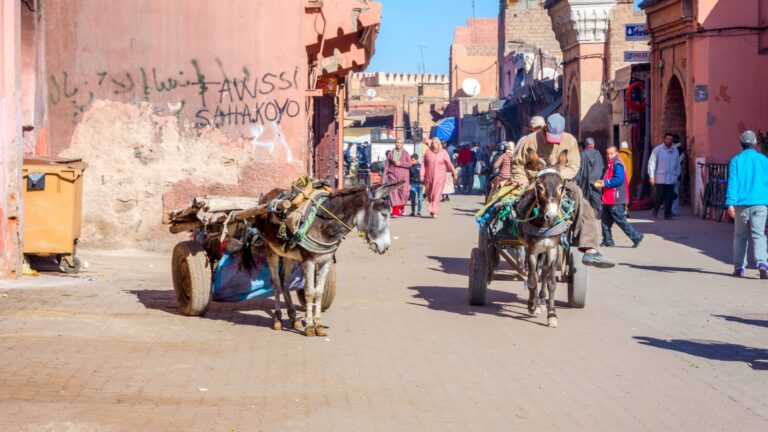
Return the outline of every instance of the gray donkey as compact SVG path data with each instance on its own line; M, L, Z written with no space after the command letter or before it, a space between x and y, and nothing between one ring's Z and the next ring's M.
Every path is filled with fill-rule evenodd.
M260 231L266 245L265 253L271 274L271 280L275 295L275 308L273 322L273 329L282 329L282 315L279 295L284 294L292 327L297 330L303 330L306 336L326 336L325 328L321 324L321 305L327 277L331 269L334 255L343 240L353 229L357 229L373 251L379 254L385 253L390 245L389 216L391 212L390 193L401 185L402 181L394 184L377 186L372 188L360 185L331 192L317 210L317 216L302 239L293 247L286 250L278 236L279 225L272 222L269 216L256 218L254 226ZM301 263L305 277L306 318L304 327L298 318L287 284L290 273L296 262ZM283 260L284 277L282 282L280 276L280 260Z

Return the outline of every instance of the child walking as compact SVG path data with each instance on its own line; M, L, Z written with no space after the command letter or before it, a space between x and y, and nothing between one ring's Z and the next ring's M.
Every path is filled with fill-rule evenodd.
M418 154L411 154L410 181L410 199L411 211L410 216L421 216L423 201L423 183L420 179L421 164L419 160Z

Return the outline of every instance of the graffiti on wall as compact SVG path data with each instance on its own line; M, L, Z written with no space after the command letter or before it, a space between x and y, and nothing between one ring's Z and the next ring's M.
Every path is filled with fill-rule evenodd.
M291 71L267 72L253 77L247 68L243 68L241 77L230 78L224 72L222 81L207 81L197 62L192 60L197 79L192 84L199 86L199 105L195 115L196 124L202 127L209 126L220 127L226 125L264 124L268 122L275 122L279 124L284 117L297 117L301 111L300 102L280 94L291 89L298 89L298 67Z
M270 139L266 137L264 123L256 123L251 129L251 134L250 138L252 142L254 151L260 148L266 149L271 154L273 154L275 150L276 144L279 144L285 153L287 162L289 163L293 161L293 156L290 147L284 137L277 121L271 121L270 126L272 130L272 138Z
M134 71L96 71L89 77L81 77L81 82L76 82L70 73L63 71L49 75L49 100L52 105L70 110L73 122L77 122L93 101L97 98L112 98L117 97L122 99L152 101L153 97L165 94L176 96L178 110L174 110L174 115L184 115L193 120L197 127L249 126L255 148L275 149L275 142L287 149L280 126L283 119L296 117L302 112L301 103L293 96L297 91L303 91L299 86L299 68L252 73L245 67L235 76L230 76L217 58L220 78L211 79L196 59L191 59L187 68L169 76L153 68L140 67ZM265 141L263 137L268 129L272 131L272 138ZM188 87L196 89L191 92Z

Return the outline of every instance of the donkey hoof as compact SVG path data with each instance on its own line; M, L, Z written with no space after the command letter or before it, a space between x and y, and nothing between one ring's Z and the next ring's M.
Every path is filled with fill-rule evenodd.
M327 334L324 327L321 325L316 325L315 328L315 332L316 336L321 337L325 337Z
M530 316L535 316L539 307L534 305L534 304L531 300L528 304L528 312Z
M282 330L282 325L281 321L277 320L273 321L272 329L274 330Z
M294 319L292 323L292 328L295 330L300 331L304 331L305 328L304 327L301 320L299 319Z
M557 317L549 317L548 320L548 327L553 328L557 328L558 324L558 320Z
M304 335L308 337L312 337L316 336L316 334L315 327L311 326L307 326L304 330Z

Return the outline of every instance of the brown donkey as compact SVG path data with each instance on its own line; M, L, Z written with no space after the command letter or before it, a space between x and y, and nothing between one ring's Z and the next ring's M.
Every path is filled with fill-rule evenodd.
M521 224L520 230L526 252L528 276L527 284L529 291L528 310L531 315L538 315L542 312L540 304L540 291L545 283L548 293L548 327L557 327L557 317L554 298L557 285L556 279L561 235L567 230L569 224L561 219L562 202L565 196L565 182L558 172L567 160L567 151L563 151L559 156L557 165L547 166L542 159L534 159L538 171L534 183L534 187L526 191L515 204L515 211L522 218L534 217L530 220ZM538 268L541 268L541 286L538 282ZM539 262L540 255L544 258Z

